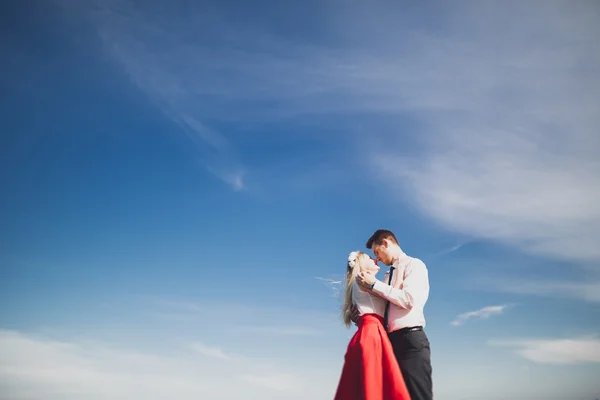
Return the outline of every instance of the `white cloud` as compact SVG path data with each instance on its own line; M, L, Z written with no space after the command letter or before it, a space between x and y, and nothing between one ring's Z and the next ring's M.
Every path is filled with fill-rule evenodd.
M457 316L455 320L450 323L454 326L459 326L463 324L470 319L486 319L494 315L498 315L504 312L507 307L506 305L499 305L497 306L487 306L475 311L466 312L461 314Z
M205 119L262 124L286 118L288 122L313 124L302 134L321 137L324 116L385 115L375 126L367 121L334 122L341 133L333 136L337 151L349 145L372 151L375 157L366 157L383 185L393 188L400 200L409 202L442 226L470 237L502 242L535 254L581 261L600 260L600 186L599 137L600 65L599 28L593 3L579 3L577 7L551 0L540 4L472 3L467 6L454 4L445 9L443 22L435 31L409 23L421 16L399 10L360 5L341 9L329 3L312 22L325 30L321 41L288 40L285 36L270 35L248 23L242 26L228 20L228 15L192 7L183 15L168 14L122 1L98 1L93 16L107 49L137 84L194 138L202 143L207 168L237 189L245 188L246 168L241 165L230 140L206 126ZM255 133L255 139L269 140L283 133Z
M228 361L233 361L240 360L239 356L224 353L222 349L218 347L210 346L204 344L199 342L195 342L190 346L192 350L198 353L206 356Z
M194 88L205 84L208 77L200 75L202 71L193 69L199 60L190 50L188 41L184 40L180 34L185 28L185 16L181 16L182 25L178 27L173 26L167 27L172 21L164 20L162 15L153 14L147 9L136 8L132 3L125 1L97 1L93 8L84 10L85 15L92 17L91 21L95 24L106 51L153 103L185 133L197 148L200 160L207 170L227 183L236 191L247 189L244 179L247 172L241 161L231 140L222 133L204 122L208 116ZM81 6L66 0L61 2L78 10ZM197 54L201 57L208 55L204 54Z
M469 243L470 242L466 242L464 243L460 243L451 247L438 252L432 255L435 256L440 256L449 254L455 252L459 250Z
M153 354L87 341L59 341L13 331L0 330L0 391L14 400L37 398L62 400L77 399L163 399L167 398L188 399L208 398L213 399L235 399L243 397L273 399L302 399L299 389L307 385L307 376L282 366L266 365L263 361L247 358L235 358L218 349L196 343L192 347L196 352L189 352L181 349ZM325 385L313 389L323 392L327 390Z
M497 279L493 281L486 281L480 285L487 290L498 291L508 293L524 294L564 298L572 298L590 302L600 302L600 282L595 281L581 282L557 281L540 281L539 279L527 281L522 279L518 281L510 278L504 279Z
M570 364L593 363L600 363L600 340L596 337L589 337L587 338L561 339L526 339L504 340L493 340L489 341L490 345L514 348L517 353L523 357L536 363L549 364Z
M477 20L464 20L470 35L441 37L423 42L424 53L411 56L428 74L415 72L415 88L421 92L408 101L414 111L422 115L423 127L418 131L423 152L401 155L402 141L389 141L392 151L380 149L375 168L383 172L384 184L399 188L398 196L409 201L444 227L469 236L509 244L534 254L583 261L600 260L600 217L599 152L600 113L595 109L600 97L600 78L596 72L600 66L597 24L580 9L543 9L544 27L537 10L532 4L511 17L509 34L496 37L505 9L500 5L490 7L501 13L494 17L482 12Z

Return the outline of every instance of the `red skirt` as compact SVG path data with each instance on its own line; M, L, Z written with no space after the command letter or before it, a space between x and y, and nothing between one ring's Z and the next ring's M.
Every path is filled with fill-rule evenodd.
M410 396L388 337L382 323L383 319L375 314L365 314L358 320L358 330L352 338L348 346L340 379L334 400L410 400Z

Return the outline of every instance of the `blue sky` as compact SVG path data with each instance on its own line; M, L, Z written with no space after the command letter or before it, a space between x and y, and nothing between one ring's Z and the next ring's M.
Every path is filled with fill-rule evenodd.
M363 250L367 238L379 227L395 231L405 252L423 260L430 270L431 294L426 310L437 399L590 399L600 397L600 293L600 194L599 177L600 10L595 2L455 2L430 6L405 2L314 1L302 2L156 2L55 0L44 2L3 2L0 143L0 391L10 399L198 399L330 399L335 391L347 343L356 328L346 329L339 318L339 284L349 251Z

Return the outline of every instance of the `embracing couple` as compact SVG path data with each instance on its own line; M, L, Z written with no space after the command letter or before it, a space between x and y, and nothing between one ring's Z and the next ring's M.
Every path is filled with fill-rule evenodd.
M394 234L388 230L377 230L367 241L366 248L373 250L374 259L365 253L356 251L349 254L347 266L345 293L342 317L348 328L353 321L358 327L348 346L335 400L433 400L429 339L424 331L425 323L423 310L429 294L428 270L421 260L408 256L402 251ZM390 267L381 281L375 278L379 270L378 261Z

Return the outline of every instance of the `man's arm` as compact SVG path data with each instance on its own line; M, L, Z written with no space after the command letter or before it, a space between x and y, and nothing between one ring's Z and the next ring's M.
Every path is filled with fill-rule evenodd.
M355 304L352 304L350 310L350 318L352 322L356 325L360 316L359 313L359 311Z
M374 283L372 291L376 294L396 305L407 310L411 310L415 305L424 304L428 296L429 292L428 273L424 263L416 259L413 259L409 268L406 272L406 275L401 289L394 288L378 280Z

